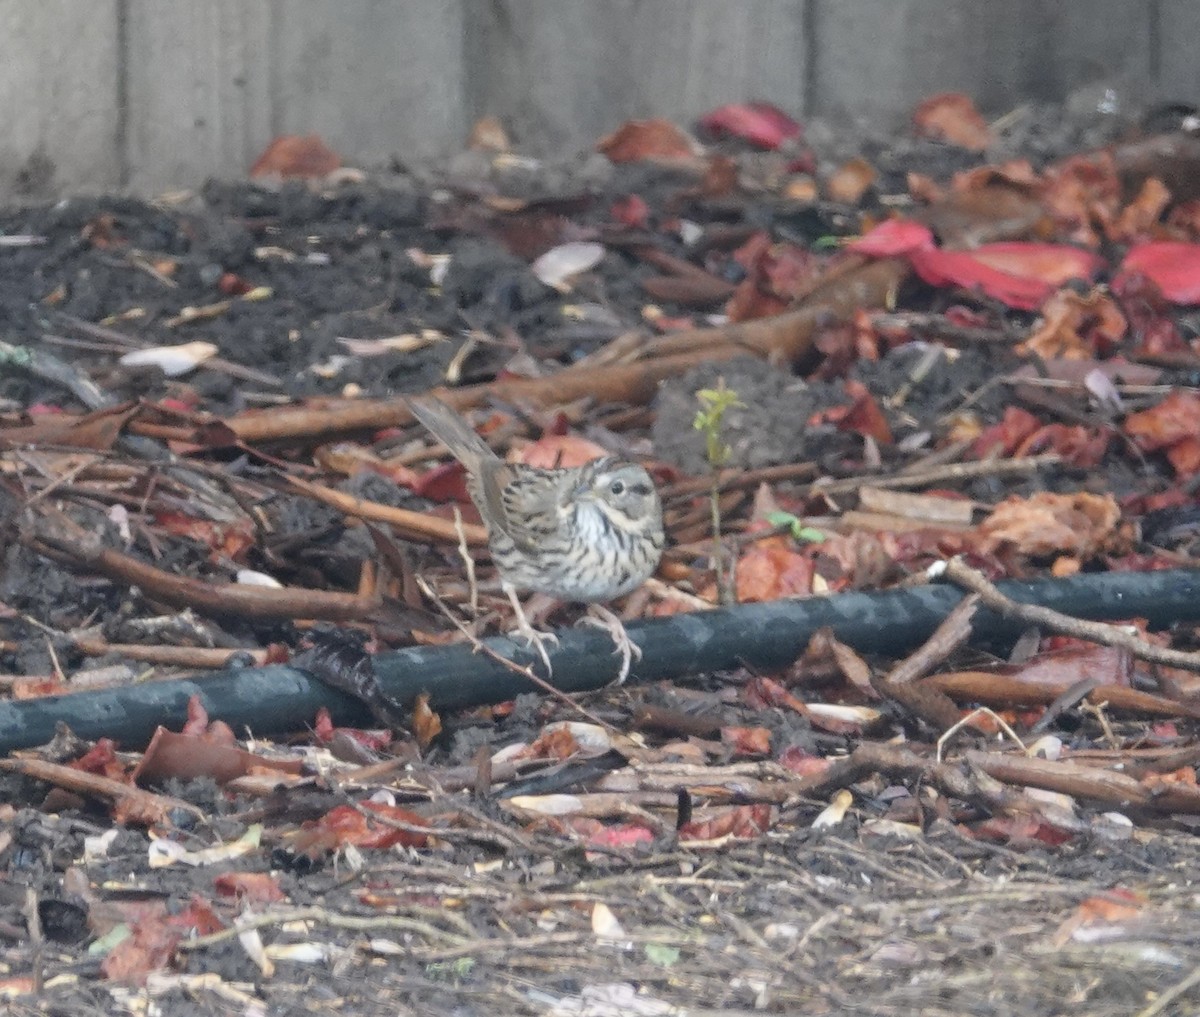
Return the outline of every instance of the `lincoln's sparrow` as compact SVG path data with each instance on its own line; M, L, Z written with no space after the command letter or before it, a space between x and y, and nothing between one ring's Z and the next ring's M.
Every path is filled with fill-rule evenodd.
M557 599L590 603L589 618L611 632L623 659L619 682L626 678L633 658L642 656L616 616L598 603L622 596L643 583L656 570L664 544L661 502L649 474L639 465L609 456L572 468L545 469L502 461L459 414L441 400L426 397L407 401L414 415L466 468L469 492L488 531L490 549L505 591L516 610L519 634L536 646L549 670L545 642L555 637L532 629L517 599L517 589L547 594Z

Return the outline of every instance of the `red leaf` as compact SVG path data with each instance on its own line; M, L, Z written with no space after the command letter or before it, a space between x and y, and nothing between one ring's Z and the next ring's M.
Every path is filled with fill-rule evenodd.
M999 816L980 822L975 828L975 834L981 838L1005 843L1014 848L1031 847L1038 845L1059 846L1075 838L1075 833L1055 826L1041 818L1031 816Z
M1005 408L1002 421L982 431L972 446L971 453L975 458L982 459L997 453L1003 456L1012 456L1017 448L1042 426L1037 417L1022 408L1010 406Z
M934 237L929 228L921 223L906 219L889 219L876 226L870 231L847 246L847 250L875 257L889 257L909 254L915 250L930 249L934 248Z
M629 824L622 824L610 826L601 825L590 833L587 839L588 845L613 848L627 848L644 843L648 844L654 842L654 834L650 829L644 826Z
M978 289L1008 306L1022 310L1037 310L1053 291L1054 287L1042 280L1016 276L994 268L980 261L971 252L930 249L910 252L909 258L917 274L927 283L933 286L957 286L969 289Z
M802 129L798 123L776 106L763 102L729 104L718 108L700 118L699 124L705 130L715 134L727 134L741 138L761 148L777 149L787 140L801 137Z
M790 537L777 536L750 543L739 560L736 577L737 600L741 603L773 600L781 597L797 595L806 596L811 594L814 568L810 558L797 552Z
M523 448L519 456L521 463L545 469L577 467L607 455L606 450L597 444L577 435L568 433L560 435L548 434Z
M1200 304L1200 244L1159 241L1134 246L1125 256L1113 285L1119 291L1130 274L1140 273L1155 283L1166 299L1175 304Z
M999 242L980 246L970 251L974 258L994 268L1017 276L1035 278L1057 286L1074 279L1090 279L1105 266L1104 260L1094 253L1075 246L1025 242Z
M427 835L373 822L365 812L423 829L427 827L425 820L411 811L377 802L362 801L357 809L349 804L336 806L319 819L305 822L300 830L288 838L296 850L312 857L335 850L348 844L361 848L386 848L398 845L422 847L427 842Z
M646 227L649 221L650 210L646 201L636 194L630 194L615 201L611 207L610 214L615 221L633 229L641 229Z
M847 381L846 386L848 392L855 400L838 422L838 429L844 431L853 431L870 437L880 444L889 445L893 443L893 435L883 413L873 395L861 384Z
M69 764L73 769L121 781L126 781L125 767L116 757L116 742L107 738L101 738L85 754Z
M433 501L442 502L468 502L469 496L466 486L466 471L460 462L453 461L431 468L420 475L412 485L412 489L415 494Z

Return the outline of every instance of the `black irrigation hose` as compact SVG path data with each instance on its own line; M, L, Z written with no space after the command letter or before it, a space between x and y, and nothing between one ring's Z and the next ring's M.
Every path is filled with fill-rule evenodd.
M909 589L753 604L630 623L627 629L645 653L630 681L650 682L748 665L764 670L783 668L797 658L817 629L829 625L841 639L862 652L896 654L921 644L963 596L957 587L930 585ZM0 704L0 754L49 742L59 720L83 738L111 737L127 747L145 744L158 723L177 730L184 724L189 696L200 695L210 717L261 735L301 730L310 725L319 707L327 706L339 724L370 724L369 714L359 703L291 666L227 670L196 680L163 681L99 691ZM1156 629L1176 621L1200 619L1200 571L1172 570L1141 573L1104 573L1029 582L1008 581L997 584L1006 595L1021 602L1042 604L1067 614L1094 619L1147 618ZM463 644L441 647L413 647L378 655L373 661L380 684L396 701L407 703L427 691L436 710L499 702L534 689L528 680ZM568 693L598 689L616 677L617 663L608 634L586 628L565 630L552 657L555 684ZM981 608L974 621L977 642L1012 638L1021 626ZM487 645L525 664L535 659L523 646L494 638Z

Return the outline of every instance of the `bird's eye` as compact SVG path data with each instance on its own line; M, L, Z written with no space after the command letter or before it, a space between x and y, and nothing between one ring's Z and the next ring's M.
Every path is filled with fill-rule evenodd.
M626 489L624 482L620 480L616 480L611 483L610 490L614 496L619 496L623 494Z

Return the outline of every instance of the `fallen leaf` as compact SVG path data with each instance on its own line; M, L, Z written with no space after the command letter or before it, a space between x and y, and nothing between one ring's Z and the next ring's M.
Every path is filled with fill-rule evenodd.
M1200 244L1169 241L1156 241L1135 246L1128 251L1113 282L1114 288L1120 289L1131 274L1138 273L1150 279L1169 302L1177 304L1200 304Z
M825 181L825 193L831 200L857 206L865 193L874 183L877 175L873 166L863 158L853 158L839 166Z
M1015 496L1003 500L977 528L980 550L989 555L1003 547L1028 556L1046 556L1066 553L1086 558L1113 548L1118 536L1117 526L1121 517L1121 510L1112 494L1098 495L1080 491L1066 494L1040 492L1027 498Z
M811 825L813 829L822 829L834 826L841 823L853 802L853 796L851 792L845 789L841 789L835 793L831 802L820 812Z
M27 446L40 447L57 445L71 448L104 451L110 450L126 424L136 413L137 407L130 403L77 416L58 412L36 416L29 424L0 428L0 448Z
M591 916L591 924L593 933L601 940L621 939L626 936L626 932L613 912L603 901L594 903Z
M220 874L213 879L214 889L219 896L232 897L257 903L273 903L285 900L286 896L280 887L276 876L266 872L252 872L234 871Z
M577 467L607 455L607 450L591 441L573 433L561 434L546 434L538 440L522 447L516 460L526 465L547 469Z
M287 135L276 137L255 162L250 171L250 177L278 176L285 178L317 178L326 176L342 166L341 158L322 141L319 136L314 134L305 136Z
M1054 293L1041 309L1041 321L1027 340L1016 347L1017 352L1026 355L1032 354L1047 360L1057 358L1083 359L1110 353L1126 332L1127 324L1125 316L1110 297L1098 288L1083 296L1067 288Z
M1116 221L1108 231L1109 238L1114 241L1128 242L1147 234L1159 221L1171 202L1171 193L1161 180L1150 176L1144 181L1140 190L1133 200L1126 204Z
M933 232L926 226L911 219L896 218L886 220L846 245L848 250L873 257L890 257L904 255L916 250L932 248L934 244Z
M723 726L720 731L722 743L732 750L734 758L766 756L770 754L770 731L765 727Z
M1189 477L1195 475L1197 436L1200 432L1200 395L1176 389L1157 405L1126 417L1123 430L1146 452L1165 450L1179 475Z
M643 229L647 227L650 217L650 208L646 201L638 195L630 194L615 200L610 208L610 215L612 219L632 229Z
M398 845L422 847L427 843L428 825L422 817L408 810L368 800L359 803L357 808L351 805L336 806L319 819L304 822L299 830L286 835L285 839L296 852L312 858L335 851L348 845L368 849L384 849ZM417 828L413 831L371 821L372 815Z
M644 161L673 162L690 161L699 155L699 147L693 139L673 123L664 119L628 121L598 142L596 148L614 163Z
M684 824L678 829L678 837L681 843L693 843L718 840L729 837L740 839L753 839L766 832L772 826L772 808L764 802L730 808L702 821L695 821Z
M764 149L777 149L786 141L799 138L802 132L800 125L776 106L765 102L727 104L712 111L700 118L699 124L705 130L718 135L724 134L738 137Z
M788 596L807 596L811 594L814 566L811 557L796 551L790 536L778 535L753 542L746 547L738 561L736 573L736 595L739 603L769 601Z
M602 261L606 250L603 244L591 242L568 242L552 248L536 259L531 266L531 271L544 284L565 293L570 291L572 282L575 277L593 268Z
M419 747L424 751L442 731L442 726L439 714L429 706L429 693L423 692L416 697L413 706L410 724Z
M946 92L931 96L919 104L913 114L912 120L917 133L923 137L944 141L972 151L983 151L993 143L994 139L986 121L978 111L970 98L962 93Z

